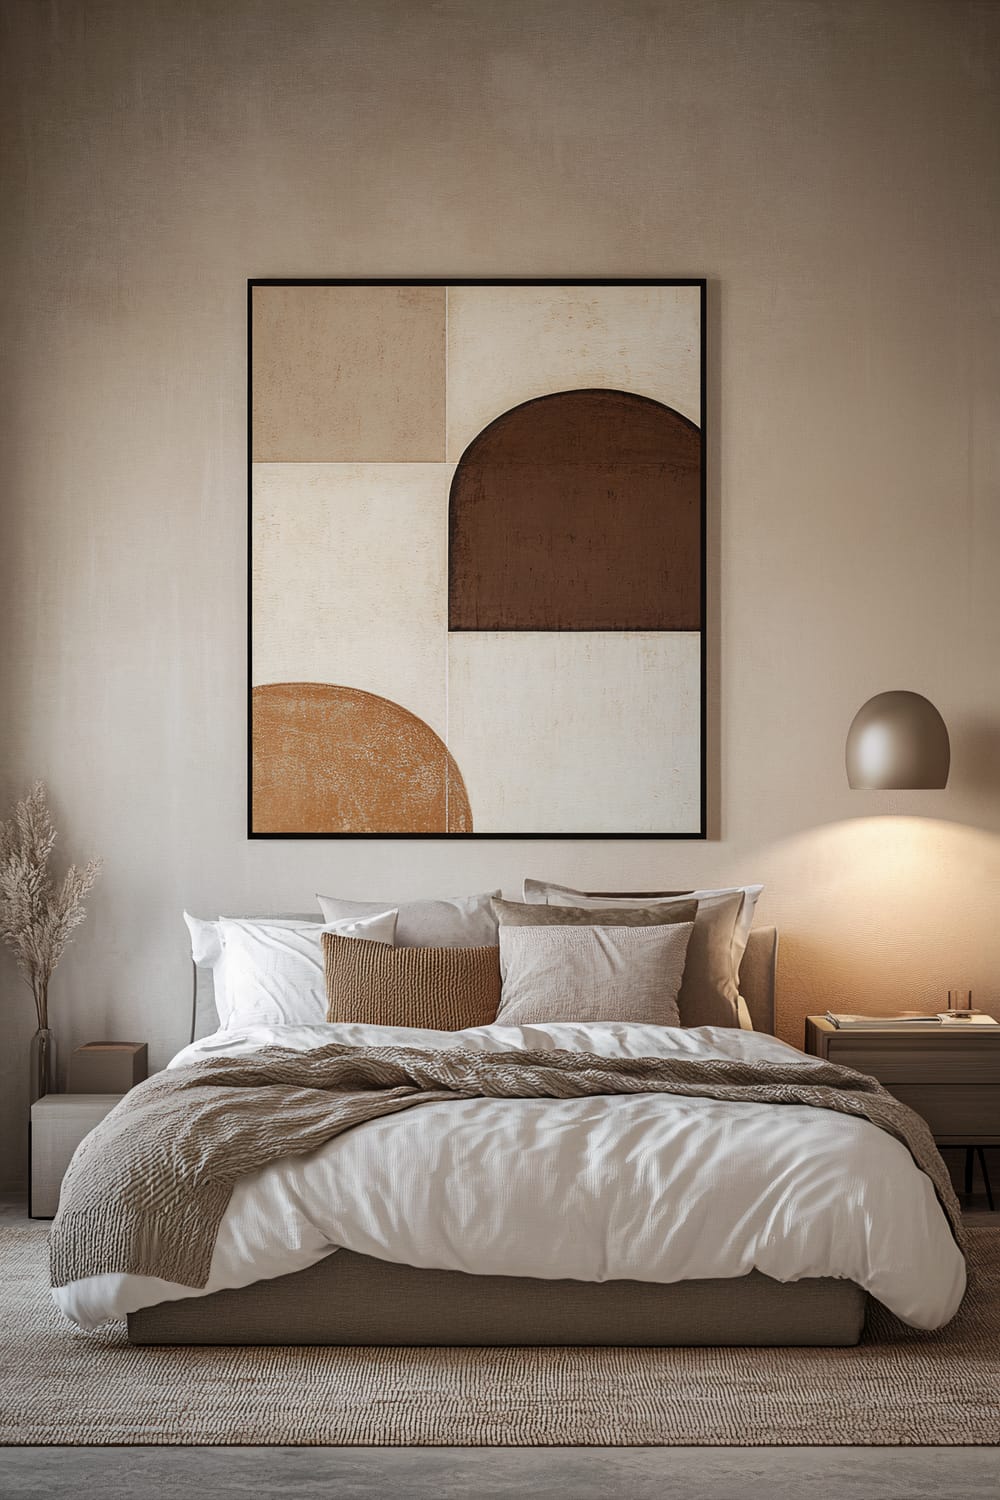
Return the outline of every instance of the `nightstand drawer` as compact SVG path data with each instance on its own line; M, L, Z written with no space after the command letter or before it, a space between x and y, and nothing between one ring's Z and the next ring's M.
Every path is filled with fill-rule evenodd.
M1000 1086L952 1084L896 1084L883 1080L891 1093L926 1119L938 1143L964 1144L973 1140L983 1143L991 1136L1000 1145Z
M885 1040L868 1037L840 1035L828 1038L826 1055L829 1061L872 1075L889 1087L896 1084L931 1085L991 1085L1000 1091L1000 1049L977 1037L933 1037L936 1046L929 1047L923 1037L911 1039L909 1046L904 1038Z

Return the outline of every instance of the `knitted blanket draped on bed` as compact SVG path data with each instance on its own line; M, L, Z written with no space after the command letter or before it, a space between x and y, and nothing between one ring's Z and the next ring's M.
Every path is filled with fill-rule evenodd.
M280 1158L308 1153L362 1122L424 1104L469 1097L548 1098L655 1093L773 1104L801 1104L864 1117L900 1140L932 1182L959 1244L963 1245L960 1212L946 1169L925 1121L869 1077L821 1060L781 1063L715 1059L609 1057L559 1050L488 1053L331 1044L305 1053L271 1046L246 1057L224 1057L163 1072L136 1086L81 1144L66 1174L49 1244L53 1287L94 1275L114 1273L154 1276L199 1289L207 1283L217 1233L236 1180Z

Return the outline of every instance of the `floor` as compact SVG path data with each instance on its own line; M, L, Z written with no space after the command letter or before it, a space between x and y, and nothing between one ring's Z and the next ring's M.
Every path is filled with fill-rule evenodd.
M0 1500L71 1497L75 1500L171 1500L204 1495L289 1500L445 1500L501 1500L528 1495L541 1500L752 1500L759 1496L771 1500L1000 1500L1000 1450L993 1448L589 1448L585 1449L353 1448L79 1448L27 1447L0 1449ZM965 1206L968 1223L997 1223L1000 1213L988 1214L984 1195L977 1195ZM25 1213L24 1204L9 1198L0 1203L0 1213Z
M399 1500L505 1500L509 1497L563 1497L572 1500L742 1500L804 1500L995 1500L1000 1494L1000 1455L996 1449L512 1449L121 1449L32 1449L0 1451L0 1493L4 1500L72 1496L74 1500L177 1500L181 1497L279 1497L283 1500L374 1500L387 1495Z

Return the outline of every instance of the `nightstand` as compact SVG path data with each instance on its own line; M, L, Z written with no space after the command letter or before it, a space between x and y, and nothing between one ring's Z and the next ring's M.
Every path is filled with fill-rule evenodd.
M89 1094L51 1093L41 1097L31 1105L30 1127L29 1216L33 1218L54 1218L57 1209L62 1178L78 1145L105 1117L123 1097L121 1093Z
M983 1148L1000 1145L1000 1027L966 1032L957 1026L875 1030L841 1030L823 1017L806 1018L805 1052L876 1077L889 1091L925 1118L939 1146L960 1146L966 1149L965 1179L967 1192L971 1191L973 1153L978 1156L991 1211L994 1207Z

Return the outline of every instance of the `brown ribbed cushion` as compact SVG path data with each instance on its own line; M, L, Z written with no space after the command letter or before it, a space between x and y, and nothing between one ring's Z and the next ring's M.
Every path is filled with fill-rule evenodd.
M396 948L377 942L326 933L322 934L329 1022L415 1027L451 1031L493 1023L499 1006L501 982L497 947L457 948Z

